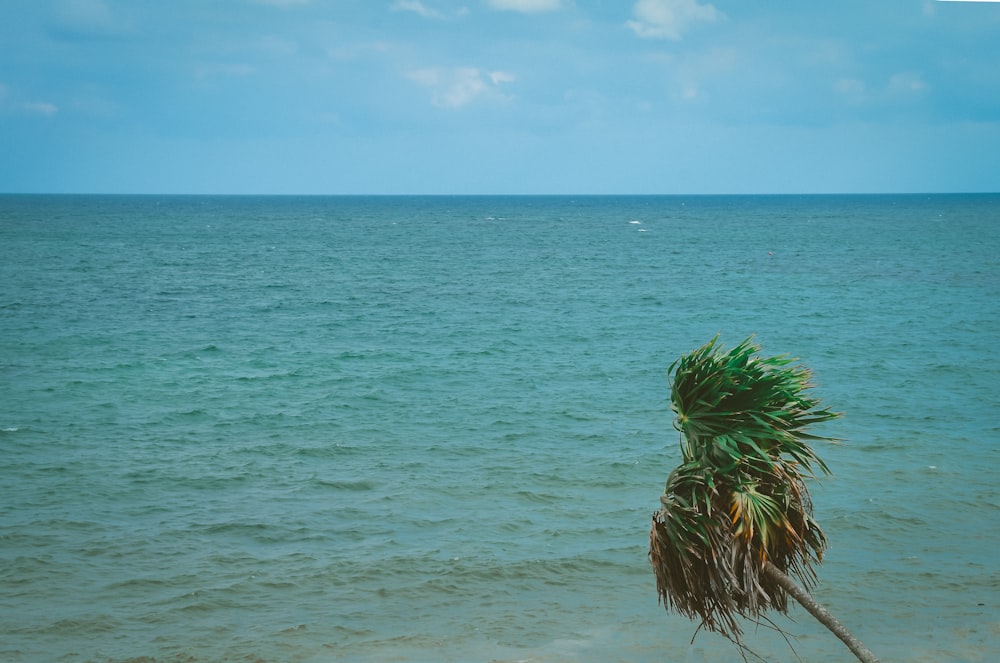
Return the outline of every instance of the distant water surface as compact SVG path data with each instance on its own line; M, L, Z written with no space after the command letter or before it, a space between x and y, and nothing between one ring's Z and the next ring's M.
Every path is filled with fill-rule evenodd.
M846 441L817 449L835 474L812 485L818 519L832 543L815 594L885 661L1000 661L1000 369L994 355L1000 335L1000 195L922 196L536 197L232 197L0 196L0 660L21 663L427 661L635 662L740 660L730 644L691 622L659 608L647 556L649 518L679 453L667 403L666 370L675 358L719 334L728 347L753 334L769 354L791 353L815 370L818 395L846 416L817 431ZM803 661L850 659L848 650L798 609L794 621L775 616ZM786 641L768 630L748 627L747 644L767 661L796 661Z

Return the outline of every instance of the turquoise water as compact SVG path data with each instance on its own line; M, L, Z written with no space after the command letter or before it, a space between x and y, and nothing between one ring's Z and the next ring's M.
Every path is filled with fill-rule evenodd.
M1000 391L995 350L1000 334L1000 195L776 197L230 197L0 196L0 660L17 662L412 661L652 662L741 660L730 644L696 625L659 607L646 555L650 514L679 454L667 404L666 370L674 359L720 333L727 347L753 333L768 353L797 355L815 371L818 394L845 416L820 431L846 441L818 449L835 474L813 484L816 514L832 543L815 594L884 661L992 661L1000 658ZM775 615L802 660L850 660L850 652L799 609L791 620ZM769 661L796 661L782 637L750 627L746 644Z

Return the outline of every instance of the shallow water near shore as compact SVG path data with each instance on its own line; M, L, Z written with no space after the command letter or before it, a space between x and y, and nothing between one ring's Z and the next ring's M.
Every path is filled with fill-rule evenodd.
M766 353L795 355L814 370L819 396L845 416L816 431L844 441L817 447L834 474L812 483L816 514L831 543L815 595L884 661L992 661L1000 658L1000 395L1000 370L992 357L1000 332L1000 195L923 196L300 197L0 196L0 659L13 662L402 661L740 661L731 644L693 623L660 608L646 556L650 516L680 451L667 404L666 370L676 358L719 334L727 348L753 334ZM851 660L848 650L800 609L775 618L801 660ZM796 661L788 642L771 630L747 625L746 644L767 661Z

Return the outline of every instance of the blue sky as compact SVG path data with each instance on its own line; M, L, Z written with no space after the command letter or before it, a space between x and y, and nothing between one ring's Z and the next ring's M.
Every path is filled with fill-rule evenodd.
M406 194L770 193L1000 191L1000 3L923 0L840 0L836 2L717 0L140 0L5 0L0 11L0 192Z

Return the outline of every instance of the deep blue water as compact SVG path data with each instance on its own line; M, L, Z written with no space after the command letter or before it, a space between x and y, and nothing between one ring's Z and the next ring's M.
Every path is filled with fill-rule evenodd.
M922 196L496 197L246 197L0 196L0 660L17 662L396 661L739 661L732 645L686 620L659 608L647 557L649 517L679 453L667 403L666 371L673 360L719 334L728 347L753 334L767 354L793 354L815 371L818 395L845 416L818 431L845 441L817 449L834 473L812 485L817 517L832 543L815 594L884 661L992 661L1000 658L1000 375L994 353L1000 338L1000 195ZM798 609L794 622L776 615L802 660L849 660L846 648ZM751 628L746 644L769 661L797 660L781 636Z

